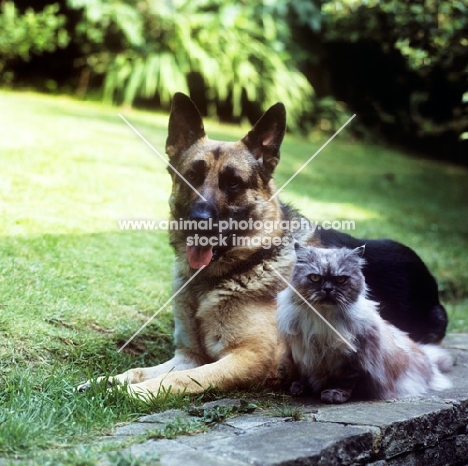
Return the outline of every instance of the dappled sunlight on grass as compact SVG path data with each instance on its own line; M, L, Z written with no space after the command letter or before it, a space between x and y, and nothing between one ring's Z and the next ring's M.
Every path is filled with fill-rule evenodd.
M347 219L357 221L366 219L377 219L381 216L376 210L368 209L349 203L344 203L323 202L317 201L306 196L301 196L294 193L286 193L281 196L282 200L299 210L304 216L313 221L319 222L325 220L335 220Z
M98 107L93 104L84 105L67 99L55 100L28 94L2 94L3 112L9 103L8 116L0 126L0 136L3 156L0 192L2 204L0 235L35 235L47 233L118 231L118 219L154 217L165 219L168 215L167 199L170 192L170 179L164 163L120 119L115 108ZM153 122L153 130L145 136L163 153L167 130L159 125L155 131ZM20 104L27 106L28 99L37 105L34 115L24 111Z
M124 248L128 238L140 237L133 231L119 238L111 233L120 233L118 219L164 219L168 217L167 199L170 193L170 179L164 162L118 117L119 110L159 152L163 153L167 131L167 115L157 114L75 101L69 98L52 98L31 93L0 92L4 112L1 117L0 134L2 173L0 180L0 236L40 237L46 234L59 235L101 233L119 248ZM407 156L385 147L362 143L348 139L345 130L300 172L281 192L280 198L290 203L312 220L352 220L356 222L354 235L365 238L391 237L416 249L439 280L444 299L457 300L468 294L468 274L464 262L468 239L468 172L466 168ZM296 172L325 141L299 140L287 135L282 150L281 161L274 176L279 188ZM214 139L238 140L245 135L249 127L225 126L206 119L205 126L208 135ZM173 258L165 252L158 260L160 264L168 261L167 271ZM152 238L157 232L147 232L141 238ZM170 290L170 279L162 285ZM162 241L168 241L164 232Z
M174 256L165 231L119 231L118 219L167 219L171 181L164 162L118 117L118 108L29 93L0 92L0 167L0 342L1 374L9 381L6 399L11 407L30 406L12 422L2 424L1 436L12 440L0 445L0 453L16 448L24 452L34 445L35 430L22 442L29 420L44 413L29 403L51 393L70 392L70 388L92 376L114 374L132 367L154 365L167 359L172 352L172 312L168 305L121 354L116 350L171 297ZM349 141L343 133L289 183L280 196L312 220L355 220L356 230L348 232L362 238L391 237L415 248L435 275L450 316L450 331L468 330L468 269L465 262L468 245L468 169L409 157L393 150ZM134 410L124 415L111 402L110 407L87 397L81 398L66 395L58 404L69 403L70 409L84 413L70 433L76 438L134 415ZM321 144L287 136L275 179L280 188ZM164 153L168 116L126 109L120 111L160 153ZM208 120L204 124L211 139L239 140L250 128L227 127ZM59 411L50 414L46 428L41 430L41 442L49 446L65 418ZM53 380L54 388L36 389L38 373L41 380ZM30 398L18 401L10 394L19 392ZM58 365L64 370L61 378L54 377Z

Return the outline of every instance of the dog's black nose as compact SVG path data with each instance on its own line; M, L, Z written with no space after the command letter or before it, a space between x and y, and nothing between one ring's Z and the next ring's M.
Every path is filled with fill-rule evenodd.
M213 204L203 201L193 203L189 210L188 214L189 220L206 220L210 219L217 220L218 218L218 212L216 208Z

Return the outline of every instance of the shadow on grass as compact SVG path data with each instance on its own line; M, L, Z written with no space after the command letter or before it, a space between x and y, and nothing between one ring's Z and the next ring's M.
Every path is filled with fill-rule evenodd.
M45 235L33 238L15 237L3 237L0 247L0 291L2 311L0 317L2 337L0 352L9 359L52 364L57 361L76 365L85 371L116 370L118 365L127 368L130 363L155 364L166 359L172 351L172 317L170 308L164 311L121 353L117 354L117 349L144 323L148 320L171 295L171 283L173 255L167 243L166 234L136 231L69 235Z
M0 289L1 303L0 326L0 356L2 360L1 376L3 389L0 402L0 456L26 455L53 447L69 445L85 440L89 441L93 432L105 432L118 422L131 420L144 413L188 404L190 399L172 397L156 407L144 407L117 392L108 393L97 388L93 392L78 396L73 391L77 383L99 375L112 375L132 367L153 365L168 359L172 354L172 316L169 309L160 314L128 347L128 351L117 353L120 347L172 295L171 278L174 258L165 233L133 231L58 235L47 234L35 237L3 237L0 246ZM461 261L464 256L452 247L439 249L432 247L438 253L439 271L451 266L450 250ZM456 316L466 328L466 307ZM370 231L373 220L363 220L363 231ZM454 286L461 297L466 291L457 282ZM463 276L460 269L452 270L454 278Z

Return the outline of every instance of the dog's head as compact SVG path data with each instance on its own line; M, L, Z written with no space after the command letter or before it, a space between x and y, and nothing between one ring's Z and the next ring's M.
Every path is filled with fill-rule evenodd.
M236 142L229 142L210 140L206 135L202 118L195 104L185 94L177 93L174 97L170 116L168 137L166 143L166 152L169 157L169 171L172 177L173 185L170 201L171 216L174 220L194 222L191 229L185 228L183 233L171 234L172 242L181 242L183 237L188 241L186 250L188 262L192 268L199 268L217 259L232 246L232 240L239 231L237 222L252 219L250 226L242 232L245 236L260 234L251 230L252 222L256 220L265 221L278 218L279 205L276 198L269 200L275 191L272 176L280 157L280 148L286 128L286 112L283 104L277 103L266 112L244 138ZM210 244L189 244L196 234L212 240ZM220 229L220 221L224 228Z

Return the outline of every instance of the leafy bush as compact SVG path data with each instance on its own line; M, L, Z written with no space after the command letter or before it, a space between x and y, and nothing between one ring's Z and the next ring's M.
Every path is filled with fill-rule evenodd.
M394 59L395 67L391 66L385 71L389 76L375 74L379 79L382 88L388 82L387 77L393 81L393 89L381 89L380 95L369 89L355 97L371 102L378 120L387 125L396 127L398 131L421 138L434 138L451 135L454 140L462 141L468 138L468 5L464 1L440 0L334 0L323 3L324 43L343 47L346 43L347 54L354 53L361 54L372 49L373 55L368 55L368 61L372 61L378 54L388 66ZM360 69L355 60L355 68L348 71L358 77L355 81L363 81L371 68L380 66L375 61Z
M167 104L175 91L189 92L190 79L195 75L201 78L209 113L215 114L217 102L230 102L233 116L240 116L245 102L265 102L270 105L279 99L288 107L291 126L297 126L303 115L311 109L312 88L305 77L297 68L288 47L291 42L285 1L277 2L247 0L240 4L227 0L175 0L164 2L145 0L138 2L99 0L68 0L69 6L85 9L79 30L88 45L87 62L94 72L104 74L104 96L106 100L132 104L137 97L150 98L157 95L163 104Z
M16 59L20 59L25 61L29 60L32 54L40 54L44 52L52 52L58 47L63 47L67 45L68 41L68 35L66 31L63 27L66 19L63 15L58 15L59 6L56 4L46 6L42 12L36 13L29 7L23 15L19 13L13 2L7 1L0 4L0 72L2 72L10 63Z

